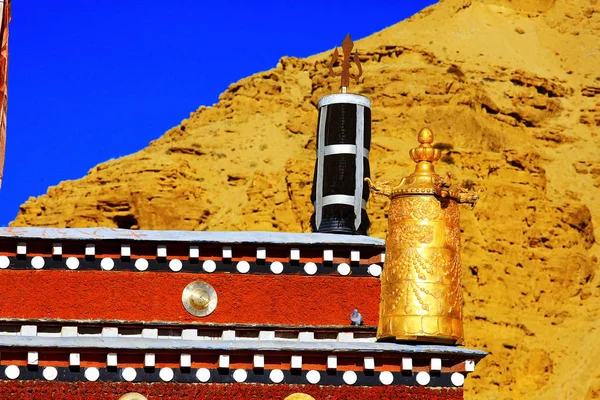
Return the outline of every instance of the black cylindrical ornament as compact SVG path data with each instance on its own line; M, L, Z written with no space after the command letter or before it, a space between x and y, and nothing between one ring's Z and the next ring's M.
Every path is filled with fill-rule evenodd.
M311 218L312 232L367 235L370 224L365 207L369 197L369 189L363 179L371 176L368 157L371 143L371 119L370 100L366 97L354 94L341 93L324 96L318 103L319 115L317 133L317 154L311 198L314 206L314 212Z

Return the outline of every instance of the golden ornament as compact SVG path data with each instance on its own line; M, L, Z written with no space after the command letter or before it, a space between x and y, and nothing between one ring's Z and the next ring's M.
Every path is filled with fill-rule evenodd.
M419 341L452 344L463 344L463 324L460 246L460 219L458 203L467 203L474 206L479 198L478 192L457 187L451 189L450 176L444 180L435 172L433 162L440 158L442 152L432 146L434 138L432 131L424 127L418 134L419 147L411 149L409 153L416 165L414 172L401 180L400 185L374 184L367 178L371 190L374 194L385 195L391 199L386 244L386 257L381 278L380 314L377 335L378 340Z

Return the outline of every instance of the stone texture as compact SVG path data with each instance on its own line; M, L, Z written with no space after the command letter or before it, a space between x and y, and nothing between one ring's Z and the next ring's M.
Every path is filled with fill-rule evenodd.
M600 7L597 0L445 0L400 23L358 42L365 75L351 91L369 96L373 104L373 144L370 162L375 180L401 178L413 168L406 151L415 145L416 132L426 124L436 133L437 141L446 144L444 157L436 170L451 173L461 183L487 189L474 211L463 209L466 344L491 352L464 385L467 399L552 398L598 398L600 377L599 357L600 279L598 275L600 205L600 71ZM234 82L213 107L202 107L140 152L96 166L81 180L63 182L24 204L12 226L92 227L97 226L150 229L307 231L312 208L309 199L314 162L316 103L321 96L338 90L338 79L326 77L329 52L305 59L283 58L274 69ZM387 201L377 198L369 202L373 236L385 237Z

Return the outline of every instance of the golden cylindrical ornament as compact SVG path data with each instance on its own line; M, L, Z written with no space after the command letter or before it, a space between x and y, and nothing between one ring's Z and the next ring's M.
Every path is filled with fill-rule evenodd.
M463 322L460 247L460 219L458 203L476 204L478 196L475 192L460 188L450 189L449 178L443 179L434 172L433 161L440 159L441 151L431 146L434 137L430 130L424 129L419 134L420 147L410 150L410 155L417 164L414 173L403 179L398 186L374 185L369 181L372 192L390 197L389 222L386 243L386 257L381 278L380 314L377 335L378 340L411 341L451 344L463 344Z
M392 199L389 212L389 228L386 244L386 258L381 278L380 318L377 335L378 338L392 338L396 340L427 340L457 343L463 340L459 213L457 203L453 200L437 198L433 195L409 195Z

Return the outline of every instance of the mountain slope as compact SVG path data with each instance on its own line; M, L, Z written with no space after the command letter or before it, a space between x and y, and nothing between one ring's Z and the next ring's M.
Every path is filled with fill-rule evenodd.
M600 253L600 155L600 71L600 8L596 0L499 0L493 1L445 0L400 23L358 42L365 73L360 84L350 90L371 97L373 113L373 145L370 157L374 180L400 179L413 169L407 151L416 144L416 132L426 124L436 135L436 141L452 145L436 168L440 174L449 172L460 181L487 189L475 210L462 210L466 344L491 352L465 385L467 399L549 398L600 398L599 344L594 339L600 332L600 277L596 275ZM338 90L338 79L326 76L330 52L303 59L283 57L276 68L233 83L213 107L202 107L140 152L96 166L81 180L62 182L43 196L26 201L12 225L75 227L100 226L151 229L309 231L311 208L309 198L314 162L316 103L321 96ZM385 237L387 201L373 197L368 204L374 236Z

